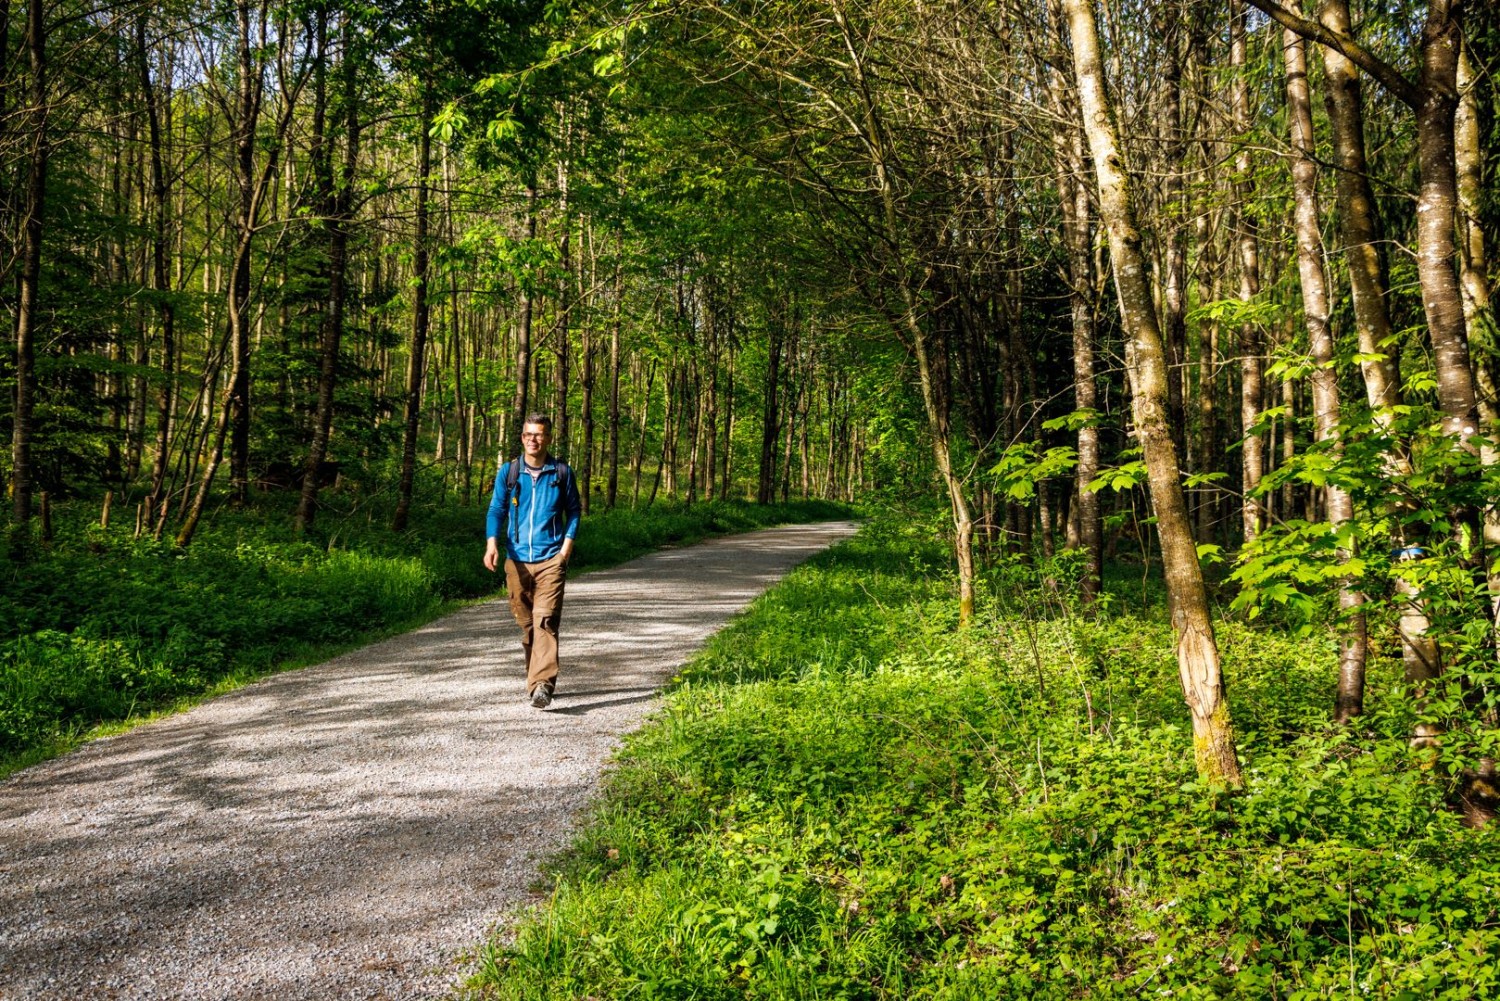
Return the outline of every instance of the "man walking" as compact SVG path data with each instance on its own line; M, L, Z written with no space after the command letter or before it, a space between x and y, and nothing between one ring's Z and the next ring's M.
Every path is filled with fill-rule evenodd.
M505 571L510 607L522 631L530 705L542 709L551 703L559 670L558 630L562 609L566 570L580 522L582 505L571 467L549 455L551 421L546 415L533 413L525 418L521 438L523 455L503 465L497 474L487 518L486 568L495 572L499 558L498 538L504 525L506 554Z

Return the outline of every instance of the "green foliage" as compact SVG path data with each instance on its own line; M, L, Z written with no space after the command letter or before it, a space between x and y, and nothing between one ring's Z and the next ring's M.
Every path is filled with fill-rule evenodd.
M1340 527L1292 519L1269 528L1242 551L1232 578L1242 586L1232 606L1252 618L1279 606L1281 621L1306 636L1337 617L1336 594L1345 585L1365 595L1364 610L1377 641L1395 648L1398 618L1415 603L1430 621L1426 634L1440 648L1444 675L1414 706L1420 721L1447 732L1440 751L1443 764L1454 773L1495 752L1500 741L1491 724L1496 710L1496 648L1479 524L1500 495L1500 471L1480 463L1479 438L1461 446L1425 409L1402 407L1385 427L1366 418L1347 422L1340 430L1337 450L1325 443L1311 447L1264 479L1259 490L1269 494L1289 480L1320 488L1331 483L1349 492L1355 517Z
M294 540L286 534L291 499L267 498L262 506L222 515L188 550L83 526L83 509L59 509L59 543L0 566L0 753L12 757L53 742L63 743L96 724L127 719L205 690L225 679L247 676L418 622L439 612L447 601L493 595L504 581L482 567L484 511L455 505L418 507L410 520L414 530L399 536L388 533L386 511L325 512L316 541ZM723 503L607 511L583 519L574 566L580 569L611 565L661 546L780 523L846 516L847 509L819 502L763 506Z
M1024 441L1008 446L1003 452L1000 459L990 471L1000 492L1013 501L1028 502L1035 497L1037 484L1045 480L1062 476L1077 466L1077 450L1070 446L1057 446L1043 450L1034 442Z
M1159 602L1083 619L1072 599L1070 557L1035 565L1005 562L987 571L978 623L957 633L945 556L935 533L909 519L874 522L856 539L798 569L689 665L658 721L631 739L602 804L558 871L554 893L509 941L492 943L470 990L486 998L962 999L1041 998L1484 997L1500 989L1496 833L1465 831L1443 807L1443 789L1409 752L1391 663L1376 664L1367 729L1355 734L1328 727L1335 648L1229 622L1220 631L1248 776L1245 793L1230 798L1197 785L1166 615Z

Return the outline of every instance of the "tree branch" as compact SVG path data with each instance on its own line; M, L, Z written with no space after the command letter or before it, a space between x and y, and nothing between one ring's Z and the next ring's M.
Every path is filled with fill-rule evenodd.
M1275 0L1245 0L1283 26L1306 39L1336 50L1377 80L1395 97L1414 110L1418 107L1419 97L1418 88L1397 70L1343 33L1334 31L1317 22L1303 17L1283 7Z

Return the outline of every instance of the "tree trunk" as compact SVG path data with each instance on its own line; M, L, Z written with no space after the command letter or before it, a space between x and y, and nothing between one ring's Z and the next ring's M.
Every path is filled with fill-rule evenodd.
M775 446L779 436L778 417L780 411L778 406L780 366L784 328L787 318L784 301L773 305L767 333L767 368L763 391L762 438L757 495L757 503L768 504L774 500L775 467Z
M1231 110L1234 132L1240 147L1235 159L1235 196L1236 236L1240 268L1239 296L1244 303L1250 303L1260 293L1259 241L1254 202L1255 195L1248 135L1251 127L1247 59L1247 9L1242 0L1233 0L1231 23ZM1251 430L1259 419L1263 386L1262 338L1257 323L1246 320L1240 325L1241 381L1242 528L1244 542L1252 541L1261 530L1264 514L1262 505L1254 496L1265 469L1264 438Z
M1375 200L1366 159L1361 86L1358 67L1337 50L1326 47L1322 49L1328 88L1327 106L1332 130L1340 235L1350 275L1350 290L1368 403L1381 425L1389 423L1391 409L1401 404L1398 375L1389 344L1395 339L1386 299L1386 284L1379 252L1380 240ZM1319 13L1323 26L1346 35L1351 28L1346 0L1323 0Z
M1184 223L1187 208L1183 196L1187 147L1183 133L1182 87L1183 69L1182 47L1176 39L1179 25L1174 22L1169 29L1172 40L1163 95L1163 122L1166 156L1163 196L1167 213L1163 301L1165 344L1169 367L1169 422L1178 456L1187 455L1187 425L1184 388L1187 356L1186 323L1187 256Z
M1069 297L1072 326L1073 378L1076 411L1095 411L1097 406L1094 364L1094 277L1091 250L1090 201L1086 183L1081 131L1061 140L1059 182L1069 266ZM1073 501L1078 544L1085 554L1085 568L1080 583L1080 594L1086 606L1094 605L1102 588L1102 524L1098 493L1087 488L1098 475L1100 462L1099 435L1096 423L1089 419L1078 429L1076 478Z
M322 466L327 456L333 418L335 388L347 297L347 265L354 176L358 158L360 131L357 103L353 26L345 14L343 49L340 66L341 88L340 102L344 118L344 158L337 180L332 173L332 144L320 128L314 129L320 152L314 162L321 191L320 208L325 217L329 241L327 262L328 300L320 326L320 363L313 434L305 464L295 528L299 534L305 532L315 518ZM320 37L326 33L326 8L318 12ZM319 38L319 48L323 49L323 37Z
M1458 257L1454 228L1458 202L1455 144L1458 58L1461 38L1459 28L1448 0L1431 0L1422 33L1418 104L1416 110L1420 184L1417 205L1417 263L1425 313L1434 354L1438 397L1446 433L1464 442L1477 432L1476 400L1460 286L1453 264Z
M405 532L412 500L420 420L430 316L428 300L429 262L429 196L432 162L429 130L434 110L433 82L424 76L421 82L421 107L418 134L418 172L415 200L413 247L413 316L412 335L407 365L401 476L398 491L398 502L392 525L393 532Z
M733 432L735 421L735 384L734 380L735 354L731 343L726 370L724 436L721 454L722 466L722 481L720 496L725 499L731 498L732 472L732 452Z
M1339 450L1337 440L1340 405L1335 368L1335 343L1330 321L1331 303L1327 276L1323 266L1317 181L1316 146L1308 80L1305 42L1288 29L1282 34L1291 135L1297 265L1314 369L1310 375L1315 439ZM1346 582L1340 589L1339 604L1342 615L1338 680L1335 704L1335 719L1343 724L1363 712L1367 638L1363 595ZM1328 517L1335 533L1353 518L1351 495L1331 482L1324 490ZM1342 560L1353 554L1341 551Z
M1475 91L1480 80L1472 64L1467 41L1459 54L1457 81L1460 97L1455 126L1455 155L1458 181L1460 270L1464 310L1472 349L1478 395L1477 407L1484 431L1480 460L1488 467L1500 462L1500 451L1493 443L1500 428L1500 392L1496 374L1497 328L1492 308L1486 238L1481 213L1483 209L1485 153L1482 143L1479 103ZM1485 509L1483 530L1492 568L1495 553L1500 552L1500 511L1492 504ZM1491 620L1500 639L1500 567L1488 573Z
M558 177L562 231L559 243L561 276L555 332L554 399L555 442L559 453L574 458L571 447L568 399L570 388L570 357L571 293L573 282L573 264L571 250L572 221L569 213L568 190L568 174L566 161L558 164Z
M623 236L619 243L615 270L613 315L611 323L609 366L610 376L609 420L607 454L608 458L608 476L606 494L606 507L613 509L617 501L619 462L620 416L620 343L623 302Z
M163 500L171 442L172 404L176 391L175 309L169 294L172 290L167 261L171 205L171 193L163 159L162 123L157 91L151 77L145 15L141 13L136 22L136 66L147 118L152 199L152 289L156 294L156 307L161 336L161 380L157 395L157 431L149 497L154 508ZM171 78L163 74L166 105L171 103Z
M656 363L653 359L647 366L646 382L642 394L636 430L636 438L632 456L632 508L637 507L639 502L651 393L656 371Z
M1195 760L1199 774L1211 782L1239 787L1241 778L1207 596L1179 478L1178 464L1167 423L1167 369L1127 180L1123 171L1099 53L1093 0L1062 0L1068 18L1081 106L1099 187L1100 214L1108 232L1111 261L1130 356L1127 363L1133 395L1133 415L1144 453L1152 503L1157 518L1169 604L1177 641L1177 656L1183 689L1193 721Z
M531 276L525 273L521 277L521 300L518 320L515 371L515 385L509 421L501 436L500 462L508 460L513 452L519 453L518 449L511 449L507 435L519 432L527 413L529 401L529 385L532 375L532 329L535 304ZM529 243L536 238L538 194L535 181L531 179L526 186L526 238Z
M588 514L592 487L595 424L593 412L593 400L595 376L595 349L591 329L586 324L583 328L582 361L583 365L582 380L582 418L584 433L584 440L581 459L579 480L583 513Z
M26 118L30 137L25 194L25 214L22 227L22 256L16 324L15 400L13 423L11 484L13 517L17 526L26 526L32 516L33 473L31 459L36 382L34 355L39 302L47 172L51 142L47 130L48 97L46 35L43 0L29 0L26 10L26 42L29 64L28 108Z
M250 378L251 340L249 303L251 291L251 247L257 227L259 201L254 180L257 133L263 98L262 70L252 45L250 4L242 0L236 4L238 21L236 118L234 124L235 180L240 198L234 227L237 241L231 269L228 297L232 361L228 402L231 492L236 504L248 500L251 415Z

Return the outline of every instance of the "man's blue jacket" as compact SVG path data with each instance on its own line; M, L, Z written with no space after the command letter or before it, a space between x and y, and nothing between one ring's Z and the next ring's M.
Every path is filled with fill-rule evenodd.
M504 523L507 557L513 560L529 563L546 561L557 555L565 539L576 538L582 511L581 500L571 468L547 455L539 475L533 477L523 464L514 494L506 498L506 483L510 462L501 466L495 480L487 518L487 538L499 538ZM524 457L511 461L524 463Z

